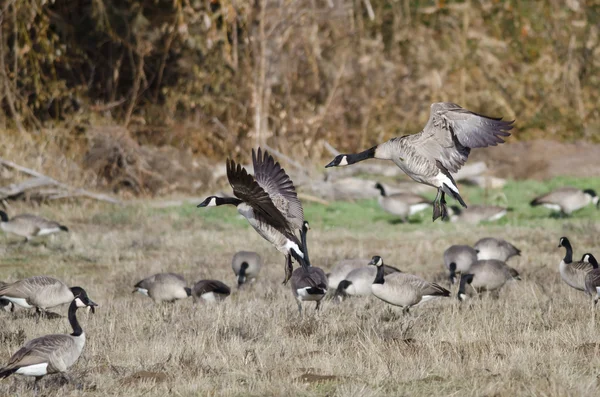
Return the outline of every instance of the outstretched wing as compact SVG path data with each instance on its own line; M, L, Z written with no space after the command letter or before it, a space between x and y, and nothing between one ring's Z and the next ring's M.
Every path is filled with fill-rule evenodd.
M291 224L298 229L302 228L304 217L302 205L298 198L293 182L282 167L274 159L267 151L262 152L259 147L257 153L252 149L252 156L254 171L254 177L256 181L264 190L269 196L276 207Z
M430 117L425 127L420 133L405 137L420 155L427 157L432 161L439 160L446 169L451 172L456 172L465 164L471 149L497 145L504 142L503 138L510 136L509 132L513 127L514 121L504 121L500 118L493 118L472 112L463 108L456 104L442 102L432 104Z

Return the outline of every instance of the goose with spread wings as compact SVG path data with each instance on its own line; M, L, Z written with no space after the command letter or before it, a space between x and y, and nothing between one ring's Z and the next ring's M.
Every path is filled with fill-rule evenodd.
M227 176L235 197L229 198L224 198L213 196L207 198L197 207L207 207L225 205L235 205L239 213L244 216L256 231L286 256L285 276L284 285L290 279L292 271L292 257L302 264L304 260L304 250L302 244L295 233L302 230L304 219L303 208L297 196L293 182L280 165L268 152L264 152L259 148L257 152L252 151L252 157L255 176L250 175L242 166L229 159L227 161Z
M504 121L500 118L493 118L472 112L452 103L440 102L431 105L430 117L426 125L420 133L397 137L356 154L339 154L325 167L345 166L371 158L390 160L415 181L437 188L438 192L433 204L433 221L440 217L448 218L445 195L448 194L458 201L462 206L466 207L451 173L457 172L466 162L471 149L497 145L504 142L503 138L510 136L514 121Z

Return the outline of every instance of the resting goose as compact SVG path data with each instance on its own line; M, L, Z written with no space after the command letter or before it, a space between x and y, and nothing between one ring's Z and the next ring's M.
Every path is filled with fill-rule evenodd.
M191 291L194 301L201 299L207 302L216 302L221 301L228 297L231 291L229 287L221 281L215 280L199 280L193 287Z
M485 291L491 292L495 292L505 285L506 282L513 279L520 280L519 274L515 269L508 266L503 261L493 260L480 260L474 263L466 274L461 275L458 294L458 299L462 301L466 299L466 284L471 285L477 293L481 293Z
M282 167L265 150L264 157L260 148L257 154L252 150L252 160L255 174L253 178L244 168L230 159L227 160L227 176L236 198L222 198L211 196L204 200L198 207L210 207L230 204L236 206L239 213L244 216L255 230L278 250L286 256L285 274L284 285L289 280L292 270L292 256L301 264L304 259L303 248L295 233L302 228L304 218L302 206L297 196L293 183Z
M456 206L451 206L450 217L450 222L459 222L473 224L477 224L481 222L493 222L503 218L511 209L499 206L477 205L473 205L463 210Z
M453 103L432 103L429 121L420 133L394 138L357 154L339 154L326 167L350 165L371 158L390 160L415 181L437 188L438 192L433 204L433 220L447 217L445 195L448 194L458 201L462 206L467 207L451 174L457 172L466 162L471 149L497 145L504 142L502 138L510 136L514 121L508 122L498 118L492 118L469 111Z
M444 251L443 257L445 265L449 272L450 281L453 285L456 281L455 274L468 272L473 263L477 262L477 253L475 249L467 245L453 245Z
M554 190L548 193L538 197L531 201L530 206L543 206L554 211L562 213L564 215L569 215L573 212L583 208L591 203L597 206L600 204L599 198L594 190L590 189L582 190L572 187L563 187Z
M260 272L263 262L261 257L257 252L243 251L239 251L234 254L232 261L232 268L237 278L239 287L248 282L253 282Z
M592 298L595 306L600 298L600 270L598 267L598 263L594 256L589 253L585 253L582 258L582 262L587 262L591 264L594 268L586 274L584 282L585 284L585 290Z
M165 302L173 302L179 299L184 299L191 296L191 289L187 287L187 283L183 276L173 273L159 273L144 279L135 284L133 293L138 292L153 299L155 303Z
M408 223L408 217L425 209L431 205L430 201L426 198L420 195L412 193L401 193L387 194L384 186L379 183L376 183L375 188L377 188L381 193L378 199L378 203L383 210L393 215L396 215L400 217L404 223Z
M47 235L63 231L67 232L70 230L67 227L56 222L48 220L42 217L30 214L22 214L15 216L9 220L8 216L5 212L0 210L0 228L5 232L14 234L23 237L28 241L35 237Z
M597 263L592 263L585 261L586 255L583 256L581 261L577 262L572 261L573 252L571 244L567 237L561 237L559 241L558 247L563 247L567 250L565 256L561 261L559 265L559 270L562 280L571 287L581 291L586 291L585 279L587 274L594 269L598 268Z
M521 250L516 247L512 244L503 239L489 237L478 240L475 244L474 247L477 252L478 259L481 260L495 259L504 262L514 256L520 256Z

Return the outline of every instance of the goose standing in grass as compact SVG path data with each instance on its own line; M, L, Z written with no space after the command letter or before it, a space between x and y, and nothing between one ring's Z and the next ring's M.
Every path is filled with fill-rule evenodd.
M221 281L215 280L199 280L193 287L191 292L193 297L194 297L194 301L201 299L207 302L215 302L222 301L230 295L231 291L229 287Z
M352 258L348 259L343 259L337 262L334 266L331 272L327 273L328 283L328 288L330 292L337 290L340 282L343 281L352 270L368 266L370 259L356 258Z
M455 273L460 273L462 274L468 272L473 263L477 262L477 253L475 249L467 245L453 245L444 251L443 257L445 266L449 271L450 281L453 285L456 281Z
M377 272L377 266L370 264L367 266L355 269L348 273L344 280L341 281L338 285L335 296L340 300L342 300L348 296L367 296L372 294L371 287ZM383 266L384 276L399 272L402 272L398 269L384 264Z
M138 282L134 287L133 293L138 292L153 299L155 303L165 302L173 302L179 299L184 299L191 296L191 289L187 287L187 283L183 276L173 273L160 273L151 276Z
M466 289L466 284L470 285L479 294L485 291L492 293L497 297L498 290L510 280L520 280L520 276L516 269L510 267L501 261L492 259L490 260L480 260L474 263L466 274L461 275L458 294L458 299L462 301L467 298Z
M417 194L411 193L401 193L387 194L384 186L379 183L376 183L375 188L377 188L381 193L378 199L378 203L383 210L393 215L396 215L400 217L404 223L408 223L408 217L414 214L424 210L430 206L431 202L426 198Z
M258 253L249 251L239 251L234 254L232 261L232 268L238 280L238 287L240 287L244 284L250 282L254 282L262 267L263 262L261 257Z
M304 220L301 232L302 244L304 248L304 259L301 263L301 266L293 271L290 282L293 295L297 301L299 313L302 315L302 302L309 301L316 301L316 310L319 310L321 301L327 293L327 286L328 282L327 277L322 269L311 266L308 254L308 250L306 240L306 235L309 228L308 222Z
M595 306L600 298L600 270L598 267L598 263L594 256L589 253L585 253L582 258L582 262L590 263L594 268L586 274L584 282L585 286L585 291L593 298L594 306Z
M438 192L433 204L433 220L447 217L445 195L448 194L458 201L462 206L467 207L451 174L457 172L466 162L472 148L479 148L496 145L504 142L502 138L508 137L514 121L503 121L499 118L492 118L469 111L453 103L432 103L428 122L420 133L394 138L357 154L339 154L326 167L349 165L372 158L390 160L415 181L437 188Z
M563 247L567 250L565 256L559 264L559 270L562 280L571 287L581 291L586 291L585 279L587 274L594 269L598 268L597 264L594 257L594 263L591 263L585 260L586 256L585 254L580 262L573 262L573 250L570 242L567 237L561 237L559 241L558 247Z
M503 218L511 209L499 206L477 205L473 205L463 210L456 206L451 206L450 211L450 222L459 222L473 224L477 224L481 222L493 222Z
M81 287L73 287L69 288L64 282L55 278L46 276L32 276L0 287L0 298L9 301L13 304L25 308L35 308L39 314L45 313L48 309L71 302L78 294L85 293Z
M244 168L230 159L227 160L227 176L236 198L223 198L211 196L204 200L198 207L210 207L230 204L236 206L239 213L246 218L253 228L265 239L286 256L284 285L289 280L292 270L292 257L302 264L304 257L303 247L294 232L302 229L304 220L303 209L298 197L293 183L282 167L265 150L264 157L259 147L257 155L252 149L252 160L255 174L253 178Z
M35 387L37 391L37 382L47 374L61 373L66 380L70 382L70 378L66 372L78 359L85 345L86 336L77 319L76 314L77 308L88 307L93 311L97 304L91 301L83 289L78 289L69 307L68 314L69 321L73 331L71 334L55 334L39 337L29 341L12 356L6 366L0 369L0 379L15 374L35 377Z
M381 256L374 256L370 263L377 266L377 272L371 287L373 295L387 303L397 306L403 307L403 312L408 314L411 307L423 302L440 297L449 297L451 292L437 284L426 281L414 275L398 272L385 277L384 272L384 264Z
M514 256L520 256L521 250L516 247L512 244L503 239L489 237L478 240L475 244L474 247L477 252L478 259L481 260L495 259L504 262Z
M28 241L35 237L40 236L48 235L62 231L68 232L70 230L67 227L56 222L48 220L42 217L30 214L22 214L15 216L9 220L8 216L5 212L0 210L0 227L4 232L14 234L25 238L25 241Z
M558 212L564 215L569 215L573 212L579 210L592 203L598 207L600 203L599 198L594 190L590 189L581 190L573 187L562 187L540 196L530 202L530 206L543 206L553 211Z

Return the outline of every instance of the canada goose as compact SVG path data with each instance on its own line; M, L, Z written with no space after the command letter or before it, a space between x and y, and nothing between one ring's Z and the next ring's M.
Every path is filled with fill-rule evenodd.
M230 295L230 289L227 285L220 281L216 280L199 280L193 287L191 291L195 301L199 299L202 299L208 302L215 302L223 300Z
M584 284L585 282L585 290L592 298L595 306L600 298L600 270L598 267L598 263L594 256L589 253L585 253L582 258L582 262L587 262L591 264L594 268L586 274Z
M573 212L578 210L592 203L598 207L600 203L599 198L594 190L590 189L582 190L572 187L563 187L554 190L548 193L538 197L531 201L530 206L537 206L541 205L547 208L565 215L569 215Z
M338 287L340 282L344 280L351 271L358 268L365 267L369 264L370 260L361 258L353 258L349 259L343 259L336 263L331 271L327 274L328 280L328 289L331 291L336 290Z
M469 284L478 293L485 291L496 293L506 282L513 279L520 280L519 274L515 269L508 266L503 262L494 259L488 260L479 260L472 265L468 272L461 275L458 294L458 299L462 301L466 299L466 285Z
M573 262L572 258L573 252L571 244L567 237L561 237L559 241L558 247L563 247L567 250L565 256L561 261L559 265L559 271L562 279L571 287L582 291L586 291L585 278L590 271L597 268L597 263L591 263L584 260L586 256L585 254L580 262Z
M420 133L394 138L357 154L339 154L326 167L350 165L371 158L390 160L415 181L432 186L439 190L433 204L433 220L447 217L445 194L449 194L464 207L466 206L451 174L458 171L466 162L471 149L497 145L504 142L501 137L508 137L514 121L508 122L471 112L453 103L432 103L428 122Z
M439 297L446 297L450 295L450 292L437 284L426 281L414 275L398 272L392 274L384 278L384 264L381 256L373 256L370 264L377 266L377 272L371 287L372 293L378 298L389 304L403 307L403 313L409 313L410 307L429 300Z
M341 300L347 296L367 296L372 294L371 289L372 284L377 272L377 267L371 264L367 266L355 269L348 273L345 279L340 282L336 291L336 297ZM399 272L401 272L399 269L383 264L384 272L384 276Z
M4 298L0 298L0 308L5 311L9 312L13 312L15 309L15 305L11 302L8 300ZM2 281L0 281L0 288L3 287L8 284Z
M164 301L172 302L178 299L185 299L191 295L191 289L187 287L187 284L183 276L173 273L160 273L151 276L138 282L134 287L133 293L138 292L153 299L156 304Z
M15 216L10 220L5 212L0 210L0 227L4 232L14 234L23 237L28 241L37 236L44 236L62 231L69 232L68 228L56 222L48 220L42 217L30 214L22 214Z
M293 295L297 301L299 313L302 315L302 302L307 301L316 301L316 310L319 310L321 301L327 292L327 286L328 282L327 277L322 269L311 266L309 258L306 240L306 235L309 228L308 222L304 220L301 232L302 244L304 248L304 259L301 263L301 266L293 271L290 282Z
M247 282L252 282L255 280L259 273L263 263L261 256L257 252L243 251L239 251L234 254L232 261L232 268L238 280L238 288Z
M282 167L265 150L264 157L259 147L257 155L252 149L252 160L255 174L253 178L244 168L230 159L227 160L227 175L229 182L232 187L235 198L223 198L212 196L205 199L198 207L209 207L229 204L236 206L239 213L244 216L256 231L286 256L284 285L288 282L292 271L292 256L300 263L304 260L303 247L295 234L296 230L301 230L304 220L303 210L295 190L293 183Z
M76 292L81 290L80 286L69 288L65 283L58 279L46 276L32 276L0 287L0 297L11 302L12 304L27 308L36 308L36 311L40 314L51 308L71 302L74 299Z
M487 238L482 238L475 243L474 247L477 252L478 259L481 260L495 259L504 262L514 256L520 256L521 250L505 240L496 238L489 237Z
M426 198L417 194L411 193L403 193L387 194L384 186L378 182L375 186L380 192L381 194L378 199L378 202L382 209L387 212L394 215L400 216L405 223L408 222L408 217L425 209L431 205L431 202Z
M475 249L467 245L452 245L444 251L443 257L445 266L449 271L450 282L454 284L456 280L455 275L457 272L462 274L469 271L471 265L477 261L477 253Z
M462 222L472 224L477 224L484 221L491 222L496 221L504 217L512 209L500 206L478 205L473 205L463 210L456 206L451 206L450 217L450 222Z
M37 391L37 382L45 375L56 373L62 373L64 378L70 382L70 378L66 372L78 359L85 344L86 336L77 319L76 314L77 308L88 307L93 311L97 304L91 301L83 289L79 288L74 291L75 297L69 306L68 315L69 321L73 331L71 334L55 334L43 336L30 340L13 355L6 366L0 370L0 379L15 374L35 377L35 387Z

